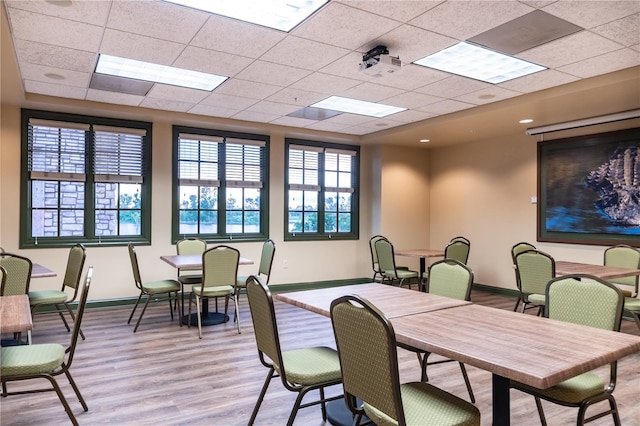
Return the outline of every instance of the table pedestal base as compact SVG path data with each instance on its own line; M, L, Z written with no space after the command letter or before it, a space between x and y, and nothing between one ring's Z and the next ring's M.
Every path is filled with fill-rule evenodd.
M202 326L206 326L220 324L229 321L229 316L222 313L216 312L210 312L206 314L204 312L202 318ZM191 313L191 325L197 327L198 320L197 313ZM189 315L184 315L181 322L185 325L187 325L189 320Z
M354 416L348 408L344 400L345 399L336 399L338 400L331 401L326 404L327 420L331 425L336 426L349 426L353 425ZM366 423L369 419L363 415L361 423ZM361 404L361 400L358 399L356 403Z

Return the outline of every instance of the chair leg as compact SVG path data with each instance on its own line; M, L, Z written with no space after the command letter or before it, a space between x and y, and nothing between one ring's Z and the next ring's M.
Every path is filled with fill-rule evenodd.
M202 322L201 315L201 303L200 297L196 295L195 299L196 301L197 320L198 326L198 331L199 339L202 339L202 327L201 320Z
M74 426L78 426L79 425L68 403L56 381L55 378L47 374L42 375L42 377L48 380L51 384L58 397L64 408L69 418Z
M129 324L131 321L139 303L143 294L142 291L137 299L137 300L131 313L127 323Z
M54 305L62 320L64 324L67 331L71 331L69 326L63 314L63 312L58 304L56 304ZM74 321L75 321L75 319L72 314L71 316ZM65 302L64 305L68 308L67 304Z
M321 408L322 418L325 423L327 419L326 405L324 391L324 387L320 387L319 389L319 393L321 402Z
M539 415L541 423L542 426L547 426L547 424L542 405L541 401L539 397L534 396L534 397Z
M475 403L476 402L468 376L464 363L460 362L459 363L461 370L470 398L471 403Z
M137 330L142 318L151 299L151 295L147 295L147 298L142 311L137 322L133 332L135 333Z
M88 407L77 386L70 373L67 368L66 370L65 368L64 372L75 393L85 412L88 411Z
M65 302L64 304L72 319L75 324L75 316L70 306ZM63 321L67 327L67 330L70 331L70 329L61 311L60 310L60 314L63 319ZM85 338L84 334L80 328L79 333L81 337L83 341Z
M520 303L521 302L520 297L518 297L515 304L513 311L517 313L518 307Z
M172 293L167 293L168 299L169 307L171 318L172 322L174 318L174 316L172 302Z
M267 390L269 386L270 382L274 375L275 370L274 367L271 367L268 373L264 383L257 401L252 412L251 417L248 423L248 426L252 426L254 423L258 412Z
M234 302L235 306L234 321L236 321L237 326L238 334L241 334L240 324L239 309L238 298L239 294L234 294Z
M289 418L287 422L287 426L292 426L296 416L301 404L302 400L306 394L306 390L304 389L299 392L294 405L291 411ZM324 417L323 420L326 420L326 413L323 413Z

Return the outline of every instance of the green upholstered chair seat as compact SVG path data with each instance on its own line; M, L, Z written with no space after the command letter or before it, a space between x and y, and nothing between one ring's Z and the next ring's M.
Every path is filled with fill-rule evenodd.
M384 271L384 275L391 277L395 277L398 279L402 279L417 278L419 275L419 273L415 271L410 270L398 269L393 270L386 270Z
M163 280L143 283L142 286L145 292L150 294L159 293L164 293L176 291L180 291L180 284L175 280L170 279L168 280Z
M193 275L183 275L178 277L178 281L183 284L188 285L190 285L202 283L202 274L195 274Z
M531 294L526 297L527 302L538 306L544 306L545 304L545 295L541 294Z
M246 288L246 281L248 277L249 276L238 276L236 282L237 287Z
M52 372L63 364L65 353L65 348L58 344L38 344L36 345L29 345L5 347L1 348L0 357L1 368L0 369L0 376L5 377L26 376Z
M400 387L401 391L401 397L407 425L480 425L480 412L475 406L451 394L424 382L402 384ZM390 417L365 402L364 407L367 416L378 425L397 425L398 423Z
M625 297L624 304L624 309L628 311L636 312L640 312L640 299L631 297Z
M584 400L593 396L599 395L603 392L605 385L604 381L598 375L591 373L586 373L567 380L557 385L547 389L538 389L522 384L513 386L521 390L532 392L537 395L547 399L559 401L570 404L579 404Z
M32 306L40 304L58 304L63 303L67 300L68 296L66 292L58 290L44 290L40 291L30 291L28 294L30 305Z
M341 378L340 364L338 354L334 349L327 347L313 347L283 352L282 355L282 360L286 373L286 378L289 382L305 386L325 382L339 381ZM276 371L280 372L276 365Z
M226 286L204 287L204 293L202 293L202 287L195 286L191 291L198 296L211 297L222 297L230 295L233 293L233 286Z

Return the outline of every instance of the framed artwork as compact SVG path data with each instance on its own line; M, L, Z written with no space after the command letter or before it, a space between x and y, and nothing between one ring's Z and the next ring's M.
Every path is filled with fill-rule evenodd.
M548 141L539 141L538 146L538 216L537 233L538 241L610 246L623 243L640 248L640 127L626 130Z

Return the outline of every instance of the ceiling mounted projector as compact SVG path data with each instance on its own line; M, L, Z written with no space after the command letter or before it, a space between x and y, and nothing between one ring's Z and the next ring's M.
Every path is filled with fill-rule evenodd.
M380 77L397 72L401 69L402 63L398 57L389 56L389 52L386 46L379 45L365 53L359 67L360 71L368 75Z

